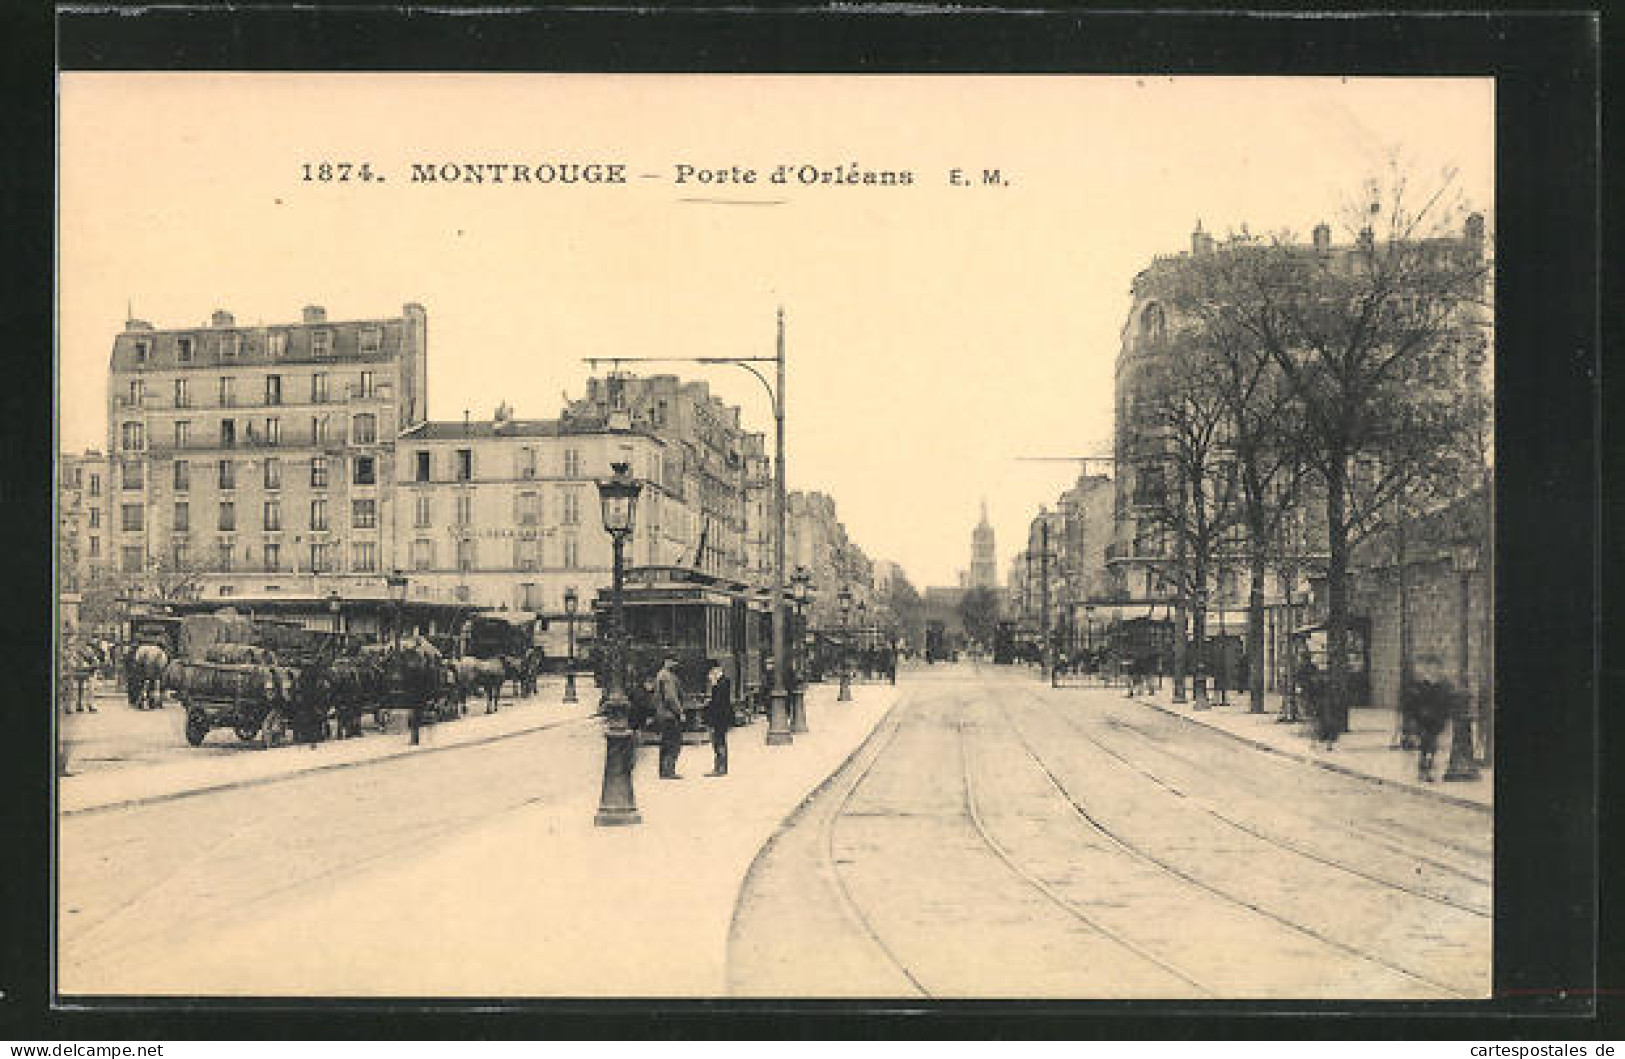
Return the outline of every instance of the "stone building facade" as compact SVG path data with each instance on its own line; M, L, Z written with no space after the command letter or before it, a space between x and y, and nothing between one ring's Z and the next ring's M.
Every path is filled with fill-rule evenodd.
M58 539L58 590L64 592L82 592L98 572L106 568L108 555L108 462L100 451L88 450L82 453L63 455L59 462L57 500Z
M133 319L114 340L110 361L107 419L111 463L109 556L119 573L134 580L194 570L205 598L268 592L371 594L393 564L393 447L396 434L426 420L427 322L423 307L409 303L396 318L331 321L320 306L306 306L298 323L243 327L226 311L216 311L207 327L159 330Z

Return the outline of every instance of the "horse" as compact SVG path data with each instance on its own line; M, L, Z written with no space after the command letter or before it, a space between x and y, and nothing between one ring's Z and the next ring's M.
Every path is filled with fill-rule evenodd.
M131 706L138 709L156 709L162 706L164 672L170 661L168 654L162 647L154 644L142 644L135 647L126 658L126 690Z
M466 698L470 693L482 692L487 698L486 714L497 712L500 701L500 691L504 682L510 678L508 669L503 660L462 657L452 661L451 665L455 678L455 684L460 698Z

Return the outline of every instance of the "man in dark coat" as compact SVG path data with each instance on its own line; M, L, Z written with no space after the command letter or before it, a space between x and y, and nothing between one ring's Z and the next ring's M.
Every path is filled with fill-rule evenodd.
M720 664L713 663L708 675L708 696L705 711L705 719L709 727L714 756L714 768L706 776L719 777L728 775L728 755L727 734L734 720L731 681Z
M682 745L683 714L680 683L675 671L675 659L668 656L654 680L654 703L655 719L661 735L659 766L659 777L665 779L680 779L676 769Z

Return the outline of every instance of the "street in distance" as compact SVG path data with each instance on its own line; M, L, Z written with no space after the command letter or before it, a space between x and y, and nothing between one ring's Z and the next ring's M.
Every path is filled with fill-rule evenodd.
M630 183L627 162L563 162L537 163L481 162L410 163L408 184L466 184L609 185ZM872 169L853 163L827 167L811 164L781 164L771 169L737 165L709 167L677 162L668 174L671 184L708 186L770 184L782 186L853 185L894 187L911 186L920 181L912 169ZM310 161L298 165L301 183L387 183L386 173L368 161ZM952 186L1008 186L1010 181L999 168L970 169L953 166L943 177ZM630 174L644 180L667 180L661 173Z

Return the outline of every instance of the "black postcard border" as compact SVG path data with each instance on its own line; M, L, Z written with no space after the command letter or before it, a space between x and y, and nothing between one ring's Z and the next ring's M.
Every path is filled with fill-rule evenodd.
M1595 1036L1616 974L1598 971L1598 891L1608 804L1597 797L1605 720L1598 714L1601 496L1599 109L1600 17L1579 13L1321 14L916 8L904 14L865 4L816 9L416 8L371 6L190 8L98 4L11 14L5 43L13 241L5 290L13 384L3 389L12 448L0 489L7 513L0 545L18 601L0 617L24 678L12 684L3 823L13 849L0 879L0 1034L18 1039L577 1037L1097 1037L1102 1038ZM50 810L48 639L52 625L53 286L54 70L187 69L1197 74L1494 75L1497 79L1498 447L1496 1000L1480 1004L843 1003L698 1001L350 1002L105 1001L52 1009L48 958Z

